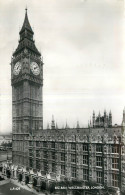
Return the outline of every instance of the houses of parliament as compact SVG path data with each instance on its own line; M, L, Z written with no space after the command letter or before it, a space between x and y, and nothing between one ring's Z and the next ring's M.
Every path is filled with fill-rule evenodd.
M105 110L102 117L100 113L96 116L93 111L92 119L87 128L80 128L79 124L78 122L76 128L69 128L67 124L66 127L61 129L56 127L54 119L52 118L51 127L43 130L43 103L42 99L43 95L42 93L43 83L43 63L41 54L36 47L34 39L34 33L29 22L27 10L26 11L23 25L19 33L20 37L17 48L12 55L11 62L11 75L12 97L12 164L7 163L2 165L2 176L9 174L11 179L19 180L26 184L33 185L40 191L43 186L46 188L49 184L68 181L80 181L85 186L87 182L95 184L104 188L110 188L114 193L113 195L119 190L123 195L125 192L125 145L124 147L125 139L125 109L123 112L123 120L121 126L112 126L112 115L111 111L107 114ZM86 195L99 194L95 190L82 190L78 193ZM77 194L77 191L70 190L67 194Z

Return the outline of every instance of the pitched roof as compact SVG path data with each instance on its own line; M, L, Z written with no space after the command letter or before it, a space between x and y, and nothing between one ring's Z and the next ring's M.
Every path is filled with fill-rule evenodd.
M20 34L26 29L33 33L33 31L29 22L27 12L27 8L26 10L25 17L23 25L21 29Z

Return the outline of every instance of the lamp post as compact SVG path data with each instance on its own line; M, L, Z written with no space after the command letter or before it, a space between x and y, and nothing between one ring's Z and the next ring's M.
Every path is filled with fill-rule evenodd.
M8 160L8 147L7 149L7 162Z

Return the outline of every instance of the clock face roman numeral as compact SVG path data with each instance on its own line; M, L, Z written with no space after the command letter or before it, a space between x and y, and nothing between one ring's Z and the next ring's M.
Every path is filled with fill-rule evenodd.
M19 62L17 62L14 67L13 71L14 75L18 75L21 69L21 63Z
M37 63L36 62L32 62L30 65L31 70L34 75L39 75L40 73L40 69Z

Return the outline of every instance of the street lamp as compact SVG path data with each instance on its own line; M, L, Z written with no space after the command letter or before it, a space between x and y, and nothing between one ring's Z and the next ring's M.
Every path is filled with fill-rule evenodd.
M7 162L8 160L8 147L7 149Z

